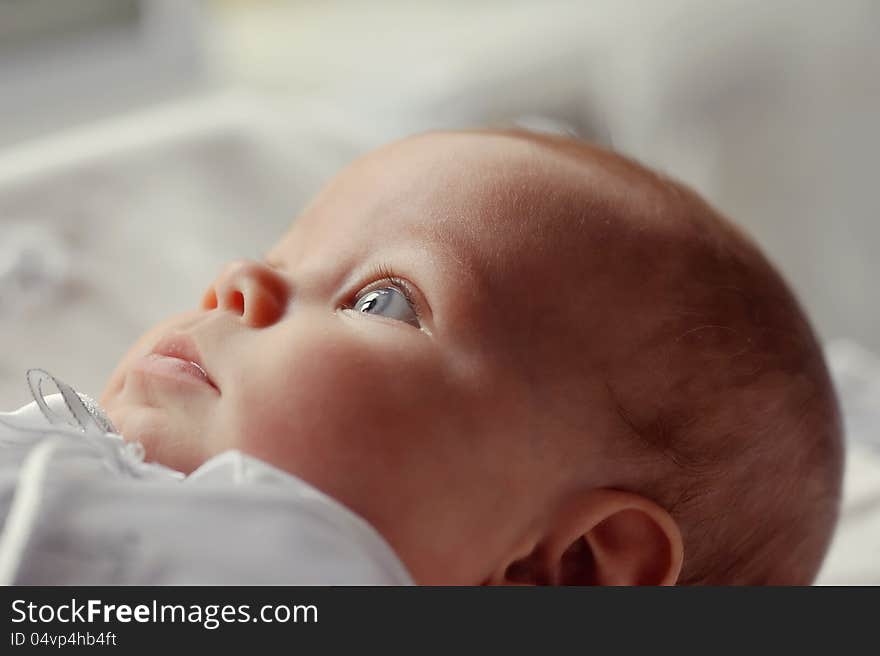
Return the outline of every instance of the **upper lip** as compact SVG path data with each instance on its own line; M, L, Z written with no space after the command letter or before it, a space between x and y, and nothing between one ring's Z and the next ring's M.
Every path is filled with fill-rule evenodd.
M174 333L166 336L159 340L153 348L150 354L153 354L185 360L197 366L205 375L210 385L219 391L218 387L204 366L202 358L195 341L187 335L179 333Z

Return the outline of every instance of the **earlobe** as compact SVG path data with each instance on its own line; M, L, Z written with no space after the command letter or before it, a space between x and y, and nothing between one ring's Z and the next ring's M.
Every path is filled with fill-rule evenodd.
M683 561L683 544L678 526L667 511L649 499L633 493L607 489L584 491L567 500L557 511L549 516L545 532L516 553L485 582L495 585L672 585L677 581Z

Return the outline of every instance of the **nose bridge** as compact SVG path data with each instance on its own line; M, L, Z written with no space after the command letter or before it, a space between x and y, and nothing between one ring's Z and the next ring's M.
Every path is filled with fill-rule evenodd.
M284 312L290 292L288 283L279 273L262 263L251 260L239 259L226 264L206 296L204 306L208 309L215 309L229 311L239 315L244 322L255 327L262 327L276 322Z

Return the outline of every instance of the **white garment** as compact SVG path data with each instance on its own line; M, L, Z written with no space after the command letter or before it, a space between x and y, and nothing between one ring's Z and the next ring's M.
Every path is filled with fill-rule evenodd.
M144 463L137 448L113 433L101 431L103 415L85 395L79 395L94 422L84 428L76 416L78 410L60 394L44 397L50 413L34 402L12 413L0 414L0 583L31 585L155 585L159 584L288 585L409 585L414 582L386 541L362 518L301 479L238 451L229 451L212 458L189 476L159 465Z

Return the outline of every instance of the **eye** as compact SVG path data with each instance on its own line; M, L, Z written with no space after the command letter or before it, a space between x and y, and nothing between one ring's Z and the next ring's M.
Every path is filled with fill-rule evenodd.
M420 328L419 318L406 292L395 287L386 286L366 292L356 300L352 308L353 311L384 316L407 323L415 327Z

